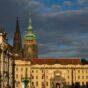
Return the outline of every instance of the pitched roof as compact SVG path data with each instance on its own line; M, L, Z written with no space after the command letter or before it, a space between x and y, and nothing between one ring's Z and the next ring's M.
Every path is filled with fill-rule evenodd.
M32 61L31 59L31 64L34 64L32 65L37 64L41 65L44 64L52 65L55 64L63 64L61 65L73 64L74 65L81 64L81 60L79 59L33 59Z
M65 65L70 64L76 65L81 64L81 59L74 59L76 58L72 59L74 58L64 59L57 59L53 58L51 59L45 58L41 58L31 59L23 58L19 56L15 56L14 59L15 60L29 61L31 61L31 63L32 65L39 64L39 65L46 64L50 65L57 64Z

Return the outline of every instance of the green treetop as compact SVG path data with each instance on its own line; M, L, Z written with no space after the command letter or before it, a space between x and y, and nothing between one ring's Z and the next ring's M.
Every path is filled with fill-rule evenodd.
M24 36L24 40L36 40L36 35L33 33L32 28L33 30L32 26L32 23L31 18L30 16L29 21L28 31Z

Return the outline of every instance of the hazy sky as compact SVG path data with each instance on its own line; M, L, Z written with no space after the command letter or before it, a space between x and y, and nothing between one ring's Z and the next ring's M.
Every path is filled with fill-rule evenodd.
M62 58L73 57L84 57L88 58L88 0L0 0L0 28L4 28L8 34L9 43L11 44L13 43L13 39L16 23L16 17L18 16L19 18L20 28L22 39L23 40L25 32L27 31L28 24L29 18L29 14L32 13L32 20L33 30L34 32L37 36L38 49L39 57L50 57L57 58L64 57Z

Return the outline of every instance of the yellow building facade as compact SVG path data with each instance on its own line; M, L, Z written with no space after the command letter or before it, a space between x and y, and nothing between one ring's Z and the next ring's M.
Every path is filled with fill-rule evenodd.
M22 88L22 82L23 82L22 78L25 78L25 74L26 68L28 69L27 73L27 77L29 81L28 86L28 88L56 88L57 83L60 87L58 88L66 88L66 86L78 83L80 85L88 85L88 65L81 65L81 63L80 59L71 59L73 60L68 59L66 59L71 61L69 61L70 63L70 64L68 63L64 64L65 62L64 63L60 62L60 60L58 59L54 59L56 60L49 59L53 62L48 62L47 64L48 59L45 59L46 60L45 63L43 58L42 62L41 59L35 60L22 60L18 59L20 60L15 60L15 88ZM51 63L54 62L55 62L55 60L58 62L55 64ZM64 60L65 61L63 58L62 61ZM58 63L59 61L59 64Z

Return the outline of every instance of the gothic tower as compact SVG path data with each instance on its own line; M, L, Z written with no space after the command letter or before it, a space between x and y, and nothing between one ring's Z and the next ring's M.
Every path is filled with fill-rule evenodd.
M33 59L38 57L37 54L37 48L36 35L34 34L32 30L32 25L31 18L30 16L29 22L28 31L24 36L24 57L26 58Z
M18 18L17 16L16 27L16 29L14 34L13 47L13 53L14 55L18 55L22 56L22 48L21 37L19 25Z

